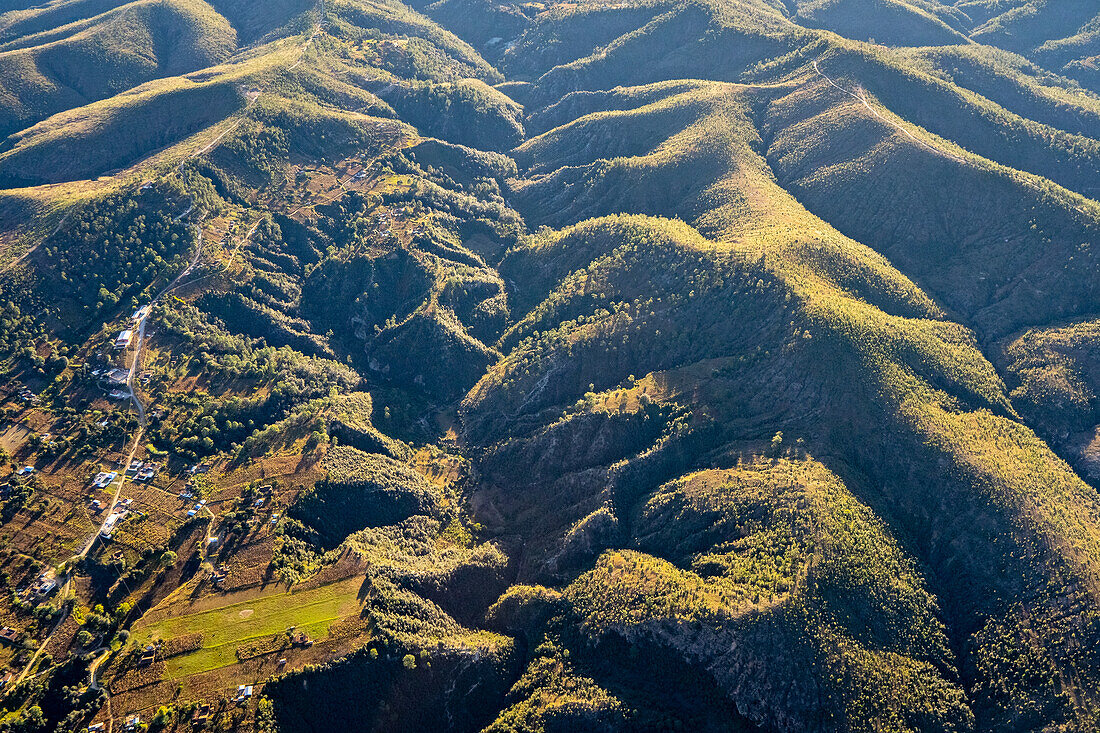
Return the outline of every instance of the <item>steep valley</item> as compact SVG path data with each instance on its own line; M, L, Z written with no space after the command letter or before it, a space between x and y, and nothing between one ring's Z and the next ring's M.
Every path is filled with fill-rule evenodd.
M52 0L0 8L0 584L0 731L154 730L349 731L1090 731L1100 728L1100 443L1100 14L1090 3L1047 0L591 0L563 3L366 0Z

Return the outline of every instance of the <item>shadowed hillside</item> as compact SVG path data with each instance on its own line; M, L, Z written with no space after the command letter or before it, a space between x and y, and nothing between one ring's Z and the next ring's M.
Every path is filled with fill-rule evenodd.
M1033 0L587 0L565 3L367 0L54 0L0 10L0 489L1 668L9 670L0 729L31 733L123 728L135 714L150 730L523 732L618 731L1069 733L1100 728L1100 202L1100 101L1094 79L1096 9L1088 3Z

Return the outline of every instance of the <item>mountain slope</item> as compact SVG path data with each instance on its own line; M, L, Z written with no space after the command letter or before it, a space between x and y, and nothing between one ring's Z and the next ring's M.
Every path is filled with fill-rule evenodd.
M175 75L210 66L227 58L236 49L237 36L230 24L200 0L151 0L124 4L97 15L45 31L9 40L0 46L0 132L5 135L61 111L118 94L153 78ZM9 26L8 33L20 32L24 23Z
M10 111L0 153L0 449L0 525L11 546L0 557L0 614L19 642L0 656L15 673L4 703L9 728L72 731L140 716L163 729L461 731L1091 731L1100 725L1100 496L1098 486L1100 101L1082 72L1094 11L1079 3L900 0L727 0L552 3L175 0L57 0L0 14L0 63Z

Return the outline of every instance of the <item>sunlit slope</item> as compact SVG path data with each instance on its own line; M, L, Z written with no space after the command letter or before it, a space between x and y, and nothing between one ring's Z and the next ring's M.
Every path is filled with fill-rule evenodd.
M1039 46L1033 56L1045 65L1060 69L1065 73L1079 79L1093 90L1100 90L1100 16L1090 21L1075 34L1065 38L1048 41Z
M927 53L932 62L914 62L919 52L908 55L880 47L862 45L801 27L765 3L741 3L661 7L616 7L601 14L585 9L541 20L522 34L510 53L516 53L528 39L535 45L543 35L567 35L577 47L568 55L576 57L543 72L533 93L534 106L553 103L572 90L636 85L677 78L731 81L774 82L793 78L815 59L833 76L845 78L849 90L863 88L895 113L998 163L1041 175L1085 195L1096 195L1100 156L1095 127L1096 97L1075 90L1070 82L1049 76L1018 58L987 47L958 47L959 38L952 42L957 57L966 64L957 87L930 49ZM507 53L500 63L510 69ZM617 39L599 35L619 32Z
M599 721L609 730L628 730L628 709L639 726L670 712L700 729L874 730L876 723L898 730L970 730L973 719L954 671L938 610L912 563L869 509L858 502L837 477L812 458L749 461L735 467L697 471L665 483L640 502L626 543L635 549L607 551L560 595L536 586L515 586L490 611L491 620L512 632L543 640L493 730L519 725L539 731L557 721L579 727ZM626 645L644 650L630 667L617 670L605 660ZM887 697L875 693L888 684L896 693ZM664 684L645 684L655 674Z
M237 48L237 35L232 26L201 0L142 0L118 6L100 14L64 25L9 39L0 45L0 134L7 134L59 112L123 92L153 78L177 75L207 67L226 59ZM8 33L21 29L21 23L8 28Z
M805 30L766 8L694 5L673 8L580 59L553 68L538 79L535 101L551 105L569 91L579 89L609 89L617 85L630 86L677 78L769 83L799 78L815 60L826 74L845 81L845 87L853 93L860 88L896 114L993 161L1042 176L1082 194L1095 196L1100 173L1100 142L1088 136L1095 128L1059 120L1066 115L1087 119L1095 115L1095 98L1087 94L1078 101L1073 94L1062 94L1059 103L1067 111L1055 113L1039 99L1037 118L1064 125L1072 132L1025 116L1032 110L992 84L974 84L977 92L955 85L893 51L845 41L833 35ZM1016 87L1029 81L1003 64L1012 80ZM991 94L1008 102L1008 109L981 95L987 86Z
M185 75L152 81L101 101L64 111L12 135L0 145L0 178L10 187L89 178L131 166L149 155L211 127L247 110L257 101L293 98L300 104L352 109L406 119L431 133L489 147L494 139L507 148L523 136L516 104L481 81L500 78L469 46L400 3L370 5L349 0L333 4L330 18L351 33L381 26L401 42L372 39L355 42L356 55L344 54L352 45L322 38L314 39L312 30L251 48L224 64ZM440 116L444 109L453 110L447 118Z
M538 79L537 100L552 103L569 92L580 89L607 89L619 85L637 85L679 78L738 81L770 60L784 57L815 41L818 33L800 28L760 1L740 0L726 4L693 4L660 8L662 12L616 38L591 46L589 54L551 69Z
M454 66L456 62L467 67L464 76L496 81L501 80L500 76L479 54L476 50L453 33L441 27L429 18L397 0L382 0L375 2L360 0L330 0L326 5L327 19L354 34L365 29L375 29L401 51L393 60L403 65L391 69L400 76L424 80L440 78L442 69ZM361 40L368 46L371 39L369 35ZM383 66L387 60L383 53Z
M14 0L4 6L4 12L0 17L0 36L6 41L60 27L96 16L126 4L127 0L53 0L43 3Z
M9 187L32 185L92 177L133 164L142 157L219 122L247 105L247 99L237 80L224 78L211 81L193 81L184 77L152 82L126 94L60 114L7 139L0 157L0 179Z
M750 178L758 175L765 190L772 175L822 218L887 255L906 272L930 284L933 294L990 335L1004 334L1022 326L1093 312L1098 300L1090 251L1079 247L1096 238L1096 206L1040 177L1024 175L995 163L1011 165L1073 184L1087 194L1097 182L1096 97L1009 54L964 50L875 53L843 45L823 55L817 65L792 69L787 81L739 88L740 102L710 115L686 95L672 97L674 82L629 91L577 92L532 115L532 132L553 128L516 149L517 161L531 169L516 189L536 220L565 206L565 217L543 219L553 224L611 212L673 213L697 221L702 228L735 225L737 206L752 205ZM948 68L972 87L1004 101L1020 115L951 82ZM784 192L756 193L756 200L783 201ZM908 124L916 118L947 142ZM963 148L989 155L990 161L967 155ZM678 82L699 89L718 89L696 82ZM582 64L609 63L603 54ZM550 84L564 66L539 81ZM724 215L703 212L714 206L724 207ZM749 151L764 149L765 164ZM983 211L1003 212L995 218L981 215ZM688 75L706 74L702 64ZM710 91L711 104L722 95Z
M949 82L974 92L1018 115L1055 128L1093 138L1100 137L1100 98L1071 80L1055 75L1021 56L985 46L961 45L898 51L902 59Z
M1088 34L1090 29L1095 34L1098 11L1095 5L1087 0L1018 0L996 5L998 13L973 30L972 35L978 41L1029 54L1035 54L1074 37Z
M813 217L806 218L803 205L847 235L870 244L908 274L928 284L932 295L990 335L1004 334L1022 326L1092 312L1098 300L1091 247L1080 247L1097 237L1097 206L1041 179L1023 175L966 154L883 111L877 113L815 73L785 86L744 86L695 82L679 82L571 96L533 117L533 126L557 125L514 151L525 174L515 185L517 205L534 221L557 225L606 213L633 212L680 216L720 239L763 238L789 246L793 257L814 257L815 242L842 240ZM766 211L785 226L760 225L753 211ZM1001 211L996 218L982 215L984 211Z
M780 182L811 210L854 238L871 244L899 268L926 285L930 292L988 335L1002 335L1027 325L1093 312L1100 300L1096 284L1094 255L1088 245L1100 231L1100 207L1038 177L1025 175L965 153L915 128L907 128L886 110L878 114L821 78L771 102L762 116L764 135L771 141L765 155Z
M1097 601L1090 589L1100 566L1097 495L1011 414L1000 380L964 328L945 322L891 316L841 290L778 253L764 255L748 246L717 247L680 224L628 218L584 223L513 272L541 272L538 263L570 269L564 248L587 244L592 261L565 278L506 338L506 356L465 399L464 420L472 438L491 443L502 435L528 435L493 449L484 462L485 517L511 516L527 539L526 572L536 579L582 563L603 548L620 546L636 502L659 483L691 468L704 456L720 465L765 447L775 431L816 455L825 455L928 568L954 639L969 638L967 688L982 691L975 714L1010 721L1017 712L999 690L1021 685L1036 654L1049 674L1072 662L1070 647L1044 636L1025 657L998 657L1003 638L1018 634L1017 603L1038 617L1050 617L1066 598L1082 604L1082 624ZM1089 716L1088 709L1052 694L1037 701L1039 719ZM593 450L581 461L558 442L566 434L585 435ZM639 434L631 425L642 417L655 422Z
M827 29L851 39L900 46L927 46L953 44L966 41L965 29L966 17L958 11L935 1L879 0L805 0L797 3L793 19L802 26Z
M1069 133L1011 112L980 95L953 85L894 60L890 54L873 52L864 47L845 46L819 60L820 69L849 90L863 89L867 95L905 120L952 141L972 152L1004 165L1041 176L1086 196L1096 196L1100 170L1100 140L1080 134ZM1083 104L1087 106L1094 98L1086 97ZM1076 106L1075 100L1069 99L1066 104Z
M188 264L201 226L202 278L163 301L147 368L181 356L189 375L146 439L189 460L315 474L283 511L278 552L265 572L290 584L342 562L359 563L362 649L335 666L292 673L266 689L287 730L423 727L453 712L472 729L902 730L1093 730L1100 726L1100 402L1100 286L1095 249L1100 238L1100 97L1047 70L1030 46L1018 54L967 41L969 29L1026 4L921 0L585 2L560 5L326 0L323 26L312 2L72 0L0 15L0 50L46 78L45 53L89 39L107 54L133 21L138 60L111 58L120 90L67 87L57 111L16 124L0 146L0 185L13 187L0 198L0 218L34 218L34 227L5 229L4 249L44 243L4 278L23 320L73 347L108 333ZM208 60L185 35L171 48L143 35L156 12L210 19ZM35 366L37 342L22 334L13 357ZM55 232L65 205L89 201ZM318 721L315 705L340 708Z
M1100 404L1097 397L1100 392L1100 324L1093 318L1045 328L1029 329L1004 341L999 356L1016 408L1035 425L1049 441L1069 457L1077 470L1095 484L1100 478Z
M7 3L0 17L0 43L45 33L65 33L97 21L109 19L131 7L142 4L131 0L51 0L42 3L24 2ZM248 0L210 0L196 4L213 10L231 24L241 45L249 43L273 31L294 32L294 28L287 29L288 24L301 23L311 12L315 21L318 4L312 0L269 0L259 3Z
M700 471L668 482L646 499L635 521L633 544L663 560L631 552L608 552L565 592L588 635L650 639L686 656L701 653L703 665L747 717L766 726L811 729L822 716L837 730L873 730L877 719L897 730L967 730L973 720L955 676L935 601L926 591L912 564L869 510L855 499L835 476L814 460L766 460L727 470ZM679 630L684 621L695 621L702 627L696 634ZM885 686L898 690L888 701L876 693Z

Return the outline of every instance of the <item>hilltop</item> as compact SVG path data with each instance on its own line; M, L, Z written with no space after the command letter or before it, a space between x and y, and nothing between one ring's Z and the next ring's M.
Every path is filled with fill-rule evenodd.
M1087 731L1100 727L1100 249L1100 120L1095 7L1035 0L723 0L539 3L372 0L54 0L0 11L0 483L2 648L1 730L121 729L135 715L152 730L384 730Z

